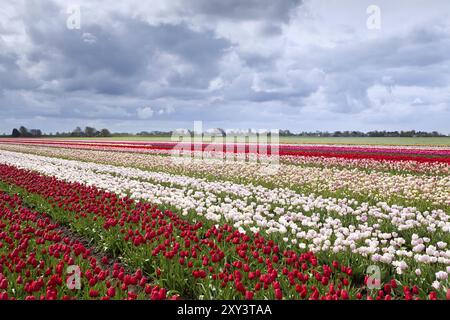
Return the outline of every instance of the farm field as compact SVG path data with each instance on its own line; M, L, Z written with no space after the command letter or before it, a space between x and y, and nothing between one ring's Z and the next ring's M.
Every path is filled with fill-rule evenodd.
M450 148L432 146L338 145L280 145L278 154L259 155L260 150L248 147L209 151L207 144L199 149L184 148L184 157L174 157L175 144L166 142L100 140L1 139L0 147L0 299L338 299L445 299L449 296L450 250ZM81 290L71 290L65 283L73 278L74 264L80 271ZM229 152L234 160L223 161Z
M403 145L408 146L450 146L450 137L405 137L401 138L387 137L337 137L279 137L280 143L293 144L328 144L333 145L337 144L350 145L384 145L399 146ZM136 136L126 136L122 137L90 138L77 138L73 137L61 138L47 138L54 140L84 140L88 141L90 140L113 141L162 141L164 142L173 141L171 137L167 136L144 137Z

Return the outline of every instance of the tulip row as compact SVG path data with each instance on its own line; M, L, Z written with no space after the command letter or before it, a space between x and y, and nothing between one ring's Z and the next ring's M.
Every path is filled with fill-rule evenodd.
M131 197L149 200L155 203L170 205L187 215L191 212L214 222L231 222L243 232L247 230L256 233L261 231L294 245L327 255L331 253L337 256L338 260L351 262L351 258L363 260L365 267L372 262L390 265L396 273L408 282L422 281L425 286L433 285L439 288L444 286L435 275L440 272L449 273L447 266L450 265L450 252L446 246L449 242L450 226L449 217L443 210L434 210L430 212L421 212L416 209L384 204L373 206L351 200L342 200L300 195L286 189L269 189L258 186L214 182L159 173L153 173L130 168L124 168L13 153L3 152L1 162L39 171L45 174L72 181L91 184L119 194L128 193Z
M46 208L53 219L62 221L76 231L90 238L100 247L104 247L111 253L121 257L131 266L142 266L144 271L165 287L179 291L185 297L197 298L294 299L347 299L351 298L384 299L394 299L443 298L442 294L435 291L427 292L413 285L399 286L399 282L392 279L378 290L367 292L364 288L351 284L355 276L351 268L334 261L329 265L321 264L313 253L293 250L286 246L267 239L259 234L247 235L227 225L211 225L184 220L169 210L161 211L150 204L138 202L77 183L71 183L10 166L0 165L0 179L14 188L20 187L29 201ZM134 282L125 276L129 284Z
M379 146L342 146L320 145L302 145L282 144L278 145L264 144L259 145L250 143L228 143L226 140L221 143L164 142L153 142L149 143L141 142L118 142L110 141L106 142L90 141L27 140L21 140L20 143L25 144L29 144L52 145L57 146L103 148L112 150L116 149L121 150L136 150L142 152L146 150L160 150L165 151L177 149L194 151L195 150L205 151L210 150L214 150L218 152L249 153L257 153L270 154L274 152L282 156L306 156L325 157L351 159L367 159L397 161L414 161L428 163L440 162L450 164L450 150L447 148L414 148L392 147L388 148ZM4 143L16 142L14 140L3 140ZM265 146L261 150L260 146Z
M191 297L251 298L255 297L280 299L284 296L292 298L319 298L324 295L329 298L348 298L350 268L336 264L333 268L326 266L320 266L312 253L298 254L288 250L281 252L278 245L258 235L251 237L241 233L227 225L221 226L204 227L201 223L188 223L169 211L161 212L149 204L136 203L128 198L120 198L115 195L78 184L73 184L0 164L0 175L2 180L38 195L49 202L55 209L49 211L54 218L63 220L75 230L94 239L111 253L120 254L130 265L141 264L145 271L165 283ZM336 290L327 291L333 281L336 285Z
M363 200L369 198L374 201L381 201L418 207L422 210L427 210L431 207L441 208L450 206L450 175L444 173L436 176L409 174L395 174L377 171L367 172L350 168L341 168L334 166L302 166L282 164L276 167L277 174L267 174L267 170L275 166L251 162L229 162L218 160L196 159L175 158L164 156L88 150L78 150L49 148L29 149L29 147L10 147L2 146L3 149L67 158L126 166L138 167L147 170L168 172L185 175L204 177L215 180L230 180L234 182L240 182L262 184L267 186L294 189L301 193L317 193L330 196L356 198Z
M248 149L258 144L258 142L237 142L217 139L220 142L197 142L193 141L188 137L184 137L178 142L148 141L150 142L143 141L83 140L22 139L2 139L3 142L8 143L36 144L78 146L98 146L113 147L117 146L128 147L135 147L151 149L167 149L191 147L195 144L197 148L207 149L219 148L223 146L224 150L231 145L244 149ZM286 144L284 143L279 145L281 151L298 152L296 151L307 152L357 153L388 154L398 154L418 156L422 155L435 156L450 156L450 151L448 147L430 146L397 146L375 145L348 145L306 144Z
M450 175L450 164L446 163L432 162L404 161L390 161L385 159L381 161L373 159L354 159L348 158L326 157L302 156L284 156L281 160L283 163L300 165L305 166L330 167L334 167L352 169L363 169L368 172L379 171L388 172L397 174L408 173L439 175Z
M67 300L78 299L165 299L168 293L165 289L150 285L139 269L133 275L126 272L123 266L116 263L112 264L105 255L98 259L91 250L85 247L81 242L70 237L65 230L55 223L45 214L28 209L17 195L11 196L0 191L0 300L15 299L35 300L40 299L52 300L57 299Z
M352 169L356 168L365 170L369 172L376 171L381 171L393 173L415 173L437 175L448 175L450 172L450 164L442 162L420 162L411 160L409 161L392 161L385 159L381 161L373 159L357 159L338 157L300 156L294 156L282 155L275 160L283 164L292 164L304 166L312 166L321 168L326 167L332 167ZM172 150L148 149L123 149L117 148L113 149L100 145L92 146L87 144L72 145L72 144L35 142L32 144L18 144L13 141L7 144L0 144L0 148L13 151L31 152L40 154L53 155L57 156L59 152L73 154L77 154L72 150L81 150L97 152L102 151L106 154L128 153L123 156L135 158L142 158L150 154L164 156L168 156L173 155ZM219 152L193 152L191 156L196 157L218 159L226 159L226 155ZM264 159L266 163L272 163L276 161L269 156ZM252 161L251 155L247 155L246 161ZM129 153L135 153L134 155Z
M85 139L83 138L79 139L45 138L41 139L37 138L2 138L1 140L5 142L17 142L17 141L25 143L64 143L68 144L72 143L95 144L135 145L151 146L155 144L169 144L177 141L151 140L125 140L103 139ZM406 150L443 150L448 149L448 146L442 145L406 145L372 144L347 144L325 143L284 143L282 144L288 147L298 147L296 148L305 147L315 148L322 147L348 148L357 149L355 148L369 149L371 148L387 150L395 150L399 149ZM179 136L181 137L176 138L179 142L183 142L186 137L189 141L189 137ZM209 142L207 141L206 136L204 143Z

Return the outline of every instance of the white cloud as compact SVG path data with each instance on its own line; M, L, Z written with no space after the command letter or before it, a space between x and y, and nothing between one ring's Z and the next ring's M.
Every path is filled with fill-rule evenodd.
M175 108L173 106L169 105L170 106L166 106L159 109L158 114L163 115L169 115L175 112Z
M153 109L150 107L144 107L142 108L138 108L137 113L139 119L149 119L153 117L154 113Z
M94 35L88 32L86 32L82 34L82 38L84 42L89 44L93 44L97 42L97 37Z

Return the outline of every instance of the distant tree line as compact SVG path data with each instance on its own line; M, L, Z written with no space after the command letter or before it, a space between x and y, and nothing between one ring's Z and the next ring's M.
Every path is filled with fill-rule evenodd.
M140 136L144 136L142 137L149 136L171 136L173 132L171 131L149 131L151 132L146 131L142 131L138 133L135 135Z
M79 127L75 128L72 132L56 132L55 134L51 133L46 135L44 135L40 129L30 129L30 130L23 126L18 129L14 128L11 135L13 138L26 137L32 138L48 136L59 137L111 137L112 135L109 130L105 128L100 130L95 129L97 128L87 126L84 130Z
M78 137L111 137L112 135L109 130L105 128L100 130L95 129L97 128L86 126L83 131L80 127L76 127L72 132L66 132L68 133L62 132L63 133L58 132L57 131L55 135L65 137L63 136Z
M88 126L83 129L77 126L74 130L67 132L60 132L45 134L39 129L30 129L22 126L18 129L14 128L10 137L26 137L30 138L37 137L110 137L128 136L155 137L171 136L173 133L178 134L193 134L192 130L180 129L173 131L143 131L135 134L119 132L112 133L106 128L99 130L93 127ZM412 130L406 131L371 131L367 132L355 131L333 131L335 132L321 131L292 133L290 130L279 130L279 135L286 137L290 136L305 137L446 137L447 135L435 131L429 132ZM233 131L226 131L221 128L215 128L206 131L205 133L225 135L229 134L241 133L251 133L252 129Z
M293 133L288 130L280 130L280 136L320 137L445 137L447 136L436 131L429 132L412 130L406 131L371 131L367 132L355 131L333 131L335 132L321 131L307 132Z
M22 126L18 129L14 128L12 132L12 137L40 137L43 135L41 130L39 129L30 129L30 130L23 126Z

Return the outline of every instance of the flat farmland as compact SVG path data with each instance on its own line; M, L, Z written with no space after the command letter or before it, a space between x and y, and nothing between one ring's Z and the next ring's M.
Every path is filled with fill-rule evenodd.
M280 137L278 142L288 144L327 144L334 145L338 144L351 145L372 145L411 146L450 146L450 137L298 137L292 136L294 137ZM47 139L60 140L84 140L88 141L92 140L113 141L174 141L178 140L169 136L156 136L152 137L130 136L120 136L116 137L96 138L77 138L73 137L63 138L49 138Z
M322 144L295 140L298 144L280 144L276 153L261 154L261 149L249 146L218 149L206 142L196 149L193 145L154 139L1 139L0 144L0 230L0 252L8 257L7 265L23 265L17 269L4 269L0 279L1 296L35 299L45 292L55 298L164 299L446 299L450 272L450 148L443 146L397 146L386 143L377 145L344 143ZM66 290L64 267L75 261L88 285L77 291ZM48 272L21 261L14 246L21 246L23 252L42 252L32 257L54 271ZM434 143L443 143L444 139L433 139Z

